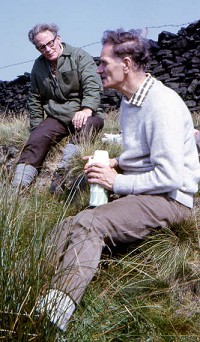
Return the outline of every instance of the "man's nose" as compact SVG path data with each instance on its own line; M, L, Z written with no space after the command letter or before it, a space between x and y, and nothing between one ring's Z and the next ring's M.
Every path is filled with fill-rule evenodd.
M47 45L44 47L44 52L47 52L51 50L52 48Z
M98 74L102 73L102 68L101 63L97 68L97 72Z

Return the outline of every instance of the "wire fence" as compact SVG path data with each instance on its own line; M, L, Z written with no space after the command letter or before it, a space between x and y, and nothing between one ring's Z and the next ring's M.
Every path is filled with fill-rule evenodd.
M169 24L157 26L147 26L146 29L155 29L162 28L160 29L167 27L180 27L188 25L189 25L193 22L187 22L189 23L177 24ZM15 63L3 66L0 66L0 69L4 69L9 68L11 67L20 65L29 63L34 61L36 59L31 59L31 60ZM97 41L97 42L90 43L82 46L80 47L83 48L87 47L101 43L101 41Z

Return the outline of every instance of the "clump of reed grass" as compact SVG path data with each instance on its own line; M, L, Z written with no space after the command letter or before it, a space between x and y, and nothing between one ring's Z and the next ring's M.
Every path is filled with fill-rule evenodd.
M198 239L199 230L194 221L185 221L163 230L158 231L147 237L142 243L128 246L125 254L120 254L114 257L107 258L102 261L102 266L96 278L89 288L80 308L72 323L73 329L70 333L70 341L72 341L75 332L80 334L81 340L86 341L85 332L89 331L87 338L100 341L125 341L129 339L133 341L185 341L189 340L198 341L200 330L199 324L200 304L199 298L200 294L199 286L200 282L200 259ZM106 268L103 267L106 260Z
M27 116L18 116L20 117L2 118L0 120L0 144L2 144L6 146L13 145L17 146L21 146L25 143L27 139L29 134L28 129L28 121Z
M0 336L4 339L12 338L20 341L22 340L27 341L32 338L38 340L47 340L51 341L51 330L45 331L45 319L41 324L38 320L35 310L35 304L37 297L43 288L50 280L54 269L47 262L49 235L54 226L65 217L75 212L74 204L70 206L66 203L60 203L48 193L41 193L35 186L27 191L11 188L9 178L0 172L0 190L2 195L0 199L0 210L1 214L0 219L0 280L1 285L0 298Z

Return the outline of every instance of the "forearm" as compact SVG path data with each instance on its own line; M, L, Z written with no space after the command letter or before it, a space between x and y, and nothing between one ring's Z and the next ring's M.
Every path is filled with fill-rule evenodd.
M40 124L44 119L44 113L42 108L32 107L29 108L30 122L30 130L32 130Z
M147 172L131 174L118 174L115 180L113 188L114 192L117 194L125 195L130 194L143 194L141 193L150 194L156 194L168 192L172 191L172 190L180 188L183 184L183 172L181 169L177 174L178 169L171 172L163 172L162 170L155 168L157 169Z
M35 128L39 123L43 121L44 117L44 113L41 96L35 91L33 86L32 84L31 90L28 101L28 107L30 119L30 128L31 130Z

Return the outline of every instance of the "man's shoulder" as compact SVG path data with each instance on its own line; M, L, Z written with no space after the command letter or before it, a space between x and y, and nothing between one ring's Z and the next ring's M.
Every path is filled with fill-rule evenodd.
M85 50L80 47L75 47L70 45L66 43L62 43L63 45L63 54L69 55L73 57L84 56L89 56L87 57L92 58Z
M62 42L63 50L63 54L69 55L73 54L72 53L76 48L64 42Z
M43 55L41 55L35 59L33 67L33 70L38 69L40 67L42 67L43 68L45 64L46 66L47 61Z

